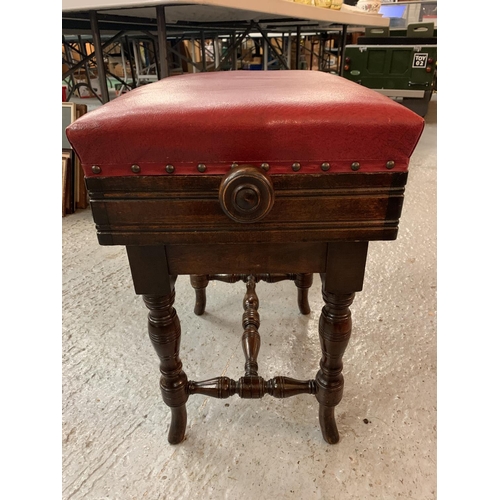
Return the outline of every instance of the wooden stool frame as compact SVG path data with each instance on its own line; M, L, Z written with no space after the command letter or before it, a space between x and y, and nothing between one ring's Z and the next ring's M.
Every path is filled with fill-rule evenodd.
M310 273L256 274L235 273L226 275L207 274L190 275L191 282L196 292L195 314L203 314L206 302L205 289L210 280L219 280L231 283L241 280L246 281L247 291L244 300L243 329L242 343L246 361L244 376L237 381L222 376L199 382L189 381L184 371L180 357L181 328L178 316L174 308L176 275L169 273L166 246L126 246L136 292L142 295L149 312L148 329L151 341L160 359L160 387L163 399L171 410L171 424L167 440L172 444L178 444L184 439L187 421L186 403L190 395L199 394L220 398L226 398L236 394L243 398L261 398L266 394L280 398L288 397L303 393L314 394L319 404L319 420L324 440L331 444L339 442L339 435L335 421L334 409L341 401L343 392L342 357L348 344L351 332L351 314L349 308L356 292L362 289L367 252L368 242L339 242L327 244L327 258L324 269L311 269ZM259 376L257 360L260 345L258 303L255 285L260 280L274 282L286 279L293 279L298 288L299 309L304 315L310 312L307 296L307 292L312 283L312 272L319 272L321 276L323 298L325 302L319 321L319 336L322 355L315 379L302 381L279 375L268 381ZM245 248L236 245L235 252L245 253ZM211 264L208 260L205 264L208 269Z

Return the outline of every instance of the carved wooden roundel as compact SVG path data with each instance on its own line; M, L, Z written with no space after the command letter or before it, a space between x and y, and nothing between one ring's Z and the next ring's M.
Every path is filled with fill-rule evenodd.
M228 217L238 222L255 222L261 219L267 215L271 209L274 203L274 191L272 183L270 179L264 172L253 166L248 166L243 165L233 168L223 179L219 188L219 198L221 206Z

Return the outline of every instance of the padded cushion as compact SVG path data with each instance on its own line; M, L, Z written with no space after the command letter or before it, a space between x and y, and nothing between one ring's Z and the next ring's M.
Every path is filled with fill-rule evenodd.
M205 175L226 173L232 164L270 165L269 173L304 173L367 172L386 171L387 161L395 162L392 171L405 171L424 126L424 119L391 99L343 78L316 71L234 71L174 76L136 89L83 116L67 128L67 137L80 158L86 176L144 175ZM174 173L166 173L166 164L174 165ZM199 163L207 166L203 174L196 169ZM301 167L297 172L291 169L292 163L300 163ZM360 167L356 172L351 169L352 162L358 162ZM92 173L92 165L100 166L100 174ZM325 172L320 167L326 161L331 168Z

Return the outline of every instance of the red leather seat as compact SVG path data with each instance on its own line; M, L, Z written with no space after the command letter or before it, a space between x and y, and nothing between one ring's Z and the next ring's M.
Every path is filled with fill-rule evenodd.
M352 163L359 163L359 172L387 171L387 161L393 171L405 171L423 129L424 119L388 98L343 78L315 71L238 71L194 74L171 77L136 89L82 117L67 129L67 136L80 158L86 176L169 175L164 168L168 164L174 167L173 174L200 174L197 165L206 165L205 175L226 173L233 162L258 166L267 162L270 167L269 173L292 173L291 164L300 163L300 173L322 173L321 164L330 163L328 173L353 172ZM97 174L92 171L92 165L100 167Z

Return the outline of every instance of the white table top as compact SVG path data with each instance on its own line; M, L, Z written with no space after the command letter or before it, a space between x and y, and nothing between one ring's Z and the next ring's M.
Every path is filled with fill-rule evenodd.
M291 2L287 0L254 0L250 1L240 0L91 0L62 0L62 12L77 12L95 10L104 14L139 17L156 19L156 6L165 4L166 20L168 24L178 20L200 22L245 21L267 19L283 20L292 18L326 25L385 26L389 26L389 19L374 15L327 9Z

